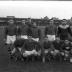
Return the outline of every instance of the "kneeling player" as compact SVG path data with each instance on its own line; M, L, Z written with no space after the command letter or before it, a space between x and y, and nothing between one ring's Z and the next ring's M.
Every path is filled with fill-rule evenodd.
M71 46L69 41L67 40L65 40L65 41L62 48L64 52L64 59L65 61L69 61L70 57Z
M53 50L53 44L49 41L46 39L45 39L44 43L43 47L44 45L44 51L45 59L50 61L53 60L52 57L54 50L53 52L54 48Z
M18 59L23 60L23 53L25 50L24 46L25 44L25 40L23 39L19 39L15 41L14 44L13 48L12 53L15 59L18 60Z
M56 38L56 39L53 43L54 49L55 47L54 52L56 61L61 61L61 54L63 41L60 40L60 38Z

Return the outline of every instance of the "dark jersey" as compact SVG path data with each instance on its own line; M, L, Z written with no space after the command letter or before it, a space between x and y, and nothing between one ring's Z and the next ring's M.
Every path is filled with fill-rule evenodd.
M21 25L20 29L21 27L21 35L27 35L27 31L28 27L27 25Z
M35 38L40 38L40 29L39 29L36 27L32 27L32 37Z
M54 48L58 50L62 50L62 47L63 41L57 42L58 41L54 41L53 44Z
M26 25L28 26L27 30L27 34L28 36L32 36L32 25L33 27L32 22L30 23L31 22L27 22Z
M23 46L25 42L25 40L23 39L17 39L14 43L15 48L19 47L23 47Z
M48 49L52 47L50 46L53 45L49 42L44 42L44 49Z
M16 35L16 26L14 25L10 25L6 27L5 30L5 35L10 35L11 36Z
M32 51L34 47L32 46L34 46L32 42L31 40L31 42L27 40L26 41L24 46L25 50L30 51Z
M69 26L68 26L65 28L64 28L61 26L58 27L57 36L60 37L61 40L65 40L68 39L68 34L72 35L71 31Z
M50 25L46 27L45 30L45 35L48 35L46 34L51 35L56 35L57 27L54 25Z
M28 27L26 33L27 31L27 36L32 36L32 27Z
M69 42L69 44L65 44L65 42L62 47L62 50L70 51L71 50L71 46Z
M17 26L16 29L16 34L17 36L21 35L21 30L20 26Z

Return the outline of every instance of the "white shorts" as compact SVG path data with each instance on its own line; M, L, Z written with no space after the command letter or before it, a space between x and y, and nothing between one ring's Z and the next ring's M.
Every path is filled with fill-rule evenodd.
M16 38L16 36L15 35L11 36L7 35L7 38L6 43L9 44L13 44L15 42Z
M23 56L28 56L33 54L37 54L36 50L31 50L33 51L25 51L23 54Z
M31 39L38 42L39 40L39 38L33 38Z
M55 35L47 35L49 41L54 41L56 39Z
M26 39L28 39L28 36L26 35L21 35L21 38Z

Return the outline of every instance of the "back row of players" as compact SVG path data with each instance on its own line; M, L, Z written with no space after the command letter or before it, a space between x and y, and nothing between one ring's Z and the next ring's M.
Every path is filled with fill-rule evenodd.
M14 20L12 19L11 18L8 22L9 24L10 25L6 27L5 30L5 36L6 44L10 45L10 46L15 44L15 47L20 47L24 46L25 49L26 47L26 55L24 52L25 56L35 53L33 54L37 54L37 52L40 56L39 52L41 51L36 52L34 47L35 45L31 45L33 44L31 43L36 44L40 46L36 48L39 50L41 50L37 48L39 48L43 49L44 55L45 53L44 57L49 53L50 50L53 56L54 54L56 57L57 53L60 57L59 53L63 52L62 53L62 55L66 55L66 58L69 58L69 54L71 59L69 60L72 60L71 55L72 41L71 43L72 37L72 32L70 26L68 25L66 20L65 19L63 20L61 25L58 26L58 27L54 25L54 21L52 20L50 20L50 24L49 25L45 27L44 32L42 32L42 31L37 25L36 27L36 23L31 21L30 17L27 22L24 20L23 19L21 23L23 23L19 26L14 24ZM14 48L13 51L12 49L13 53L15 52ZM19 49L22 53L24 51L22 51ZM43 62L44 60L45 58L43 58ZM33 46L33 48L31 47Z

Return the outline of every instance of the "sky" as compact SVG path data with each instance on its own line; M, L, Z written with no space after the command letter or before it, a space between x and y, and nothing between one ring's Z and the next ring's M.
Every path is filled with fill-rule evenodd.
M57 17L61 19L65 19L63 18L70 19L72 16L72 2L68 1L70 2L66 2L62 1L63 2L55 1L17 1L19 2L15 1L14 2L12 1L5 1L3 2L4 1L0 2L0 17L13 16L21 18L26 18L30 17L35 18L39 18L47 16L50 18L53 17Z

